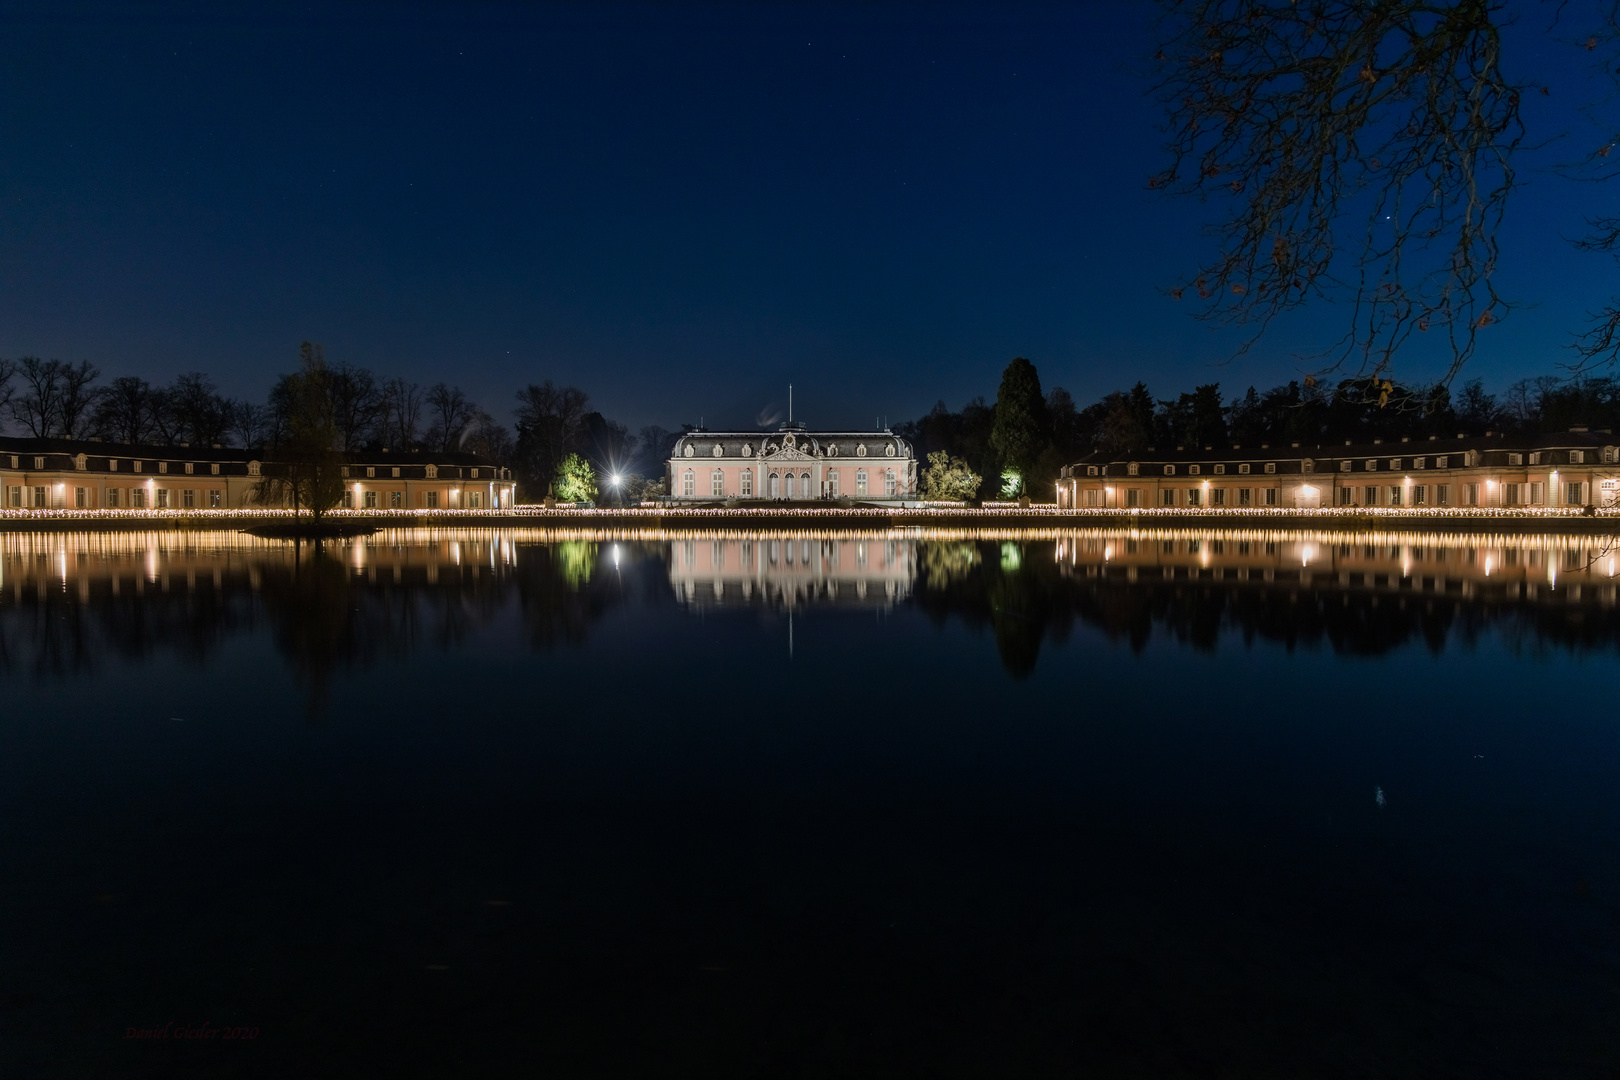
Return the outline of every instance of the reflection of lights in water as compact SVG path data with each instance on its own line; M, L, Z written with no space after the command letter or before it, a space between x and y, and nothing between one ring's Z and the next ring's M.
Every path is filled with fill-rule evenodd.
M1114 555L1114 548L1110 545L1104 547L1103 557L1105 561L1110 560Z
M1302 548L1302 566L1308 566L1310 561L1316 554L1315 547L1309 544L1305 544Z

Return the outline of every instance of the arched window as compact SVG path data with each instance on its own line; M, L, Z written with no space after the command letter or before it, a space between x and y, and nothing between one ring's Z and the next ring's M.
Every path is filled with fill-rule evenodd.
M859 497L865 497L868 493L868 477L866 469L859 469L856 474L856 495Z
M682 495L690 497L695 495L695 475L693 471L689 469L683 472L682 477Z
M886 469L884 473L884 487L886 496L892 497L896 494L897 486L896 474L894 469Z
M800 477L800 487L801 497L807 499L812 497L813 493L811 485L811 478L809 472L803 472Z
M711 475L711 493L713 497L720 497L724 495L724 476L723 471L719 469L714 469Z
M793 473L789 472L784 477L785 486L784 491L785 498L792 500L795 496L795 478Z
M768 494L770 498L777 498L780 494L780 479L778 473L772 472L769 476L769 489Z
M740 495L744 497L753 497L753 475L751 469L744 469L741 474L740 479Z
M838 470L834 469L828 471L827 475L828 491L829 496L833 498L837 498L839 494L839 475Z

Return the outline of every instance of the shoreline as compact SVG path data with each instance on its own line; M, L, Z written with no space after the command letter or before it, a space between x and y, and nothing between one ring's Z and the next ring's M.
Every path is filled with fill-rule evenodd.
M1620 508L1603 510L1590 517L1575 509L1522 508L1297 510L1293 509L1197 510L1155 508L1135 510L1060 510L1050 507L1011 508L813 507L710 508L548 509L333 512L324 519L349 531L448 527L497 529L549 527L678 529L683 527L720 528L741 531L794 529L853 530L924 528L1062 529L1199 528L1215 531L1275 528L1353 532L1376 531L1527 532L1585 535L1620 533ZM0 532L119 532L165 530L243 530L292 525L293 516L286 511L165 510L0 510Z

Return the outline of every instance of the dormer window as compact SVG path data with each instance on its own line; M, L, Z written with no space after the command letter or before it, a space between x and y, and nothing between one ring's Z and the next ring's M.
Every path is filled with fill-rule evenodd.
M184 466L184 472L187 474L194 474L194 464L188 461Z
M1533 466L1540 465L1542 462L1542 453L1538 451L1539 452L1531 452L1529 456L1529 464Z
M1189 467L1189 475L1200 475L1201 468L1198 464L1194 464Z
M1507 455L1509 466L1519 466L1524 464L1523 453L1510 453Z
M1307 473L1313 472L1314 468L1314 464L1313 459L1302 459L1302 472Z
M401 475L401 468L396 466L391 468L391 476L398 479Z
M340 466L340 478L348 478L350 474L349 466Z
M1348 459L1340 461L1340 472L1349 472L1352 470L1353 462Z
M212 475L219 475L221 470L220 464L216 462L211 464L211 468L210 470Z
M1224 475L1226 471L1226 466L1223 464L1215 464L1213 468L1214 473L1218 475Z
M36 456L34 459L34 470L43 470L45 466L45 460L43 456Z
M251 476L257 476L261 475L261 464L258 460L248 461L248 474Z
M1127 467L1128 475L1133 476L1139 475L1139 463L1135 462L1129 462Z
M425 467L425 475L427 479L436 479L438 475L437 466L434 464L430 464ZM687 449L690 450L690 445Z
M717 443L712 447L712 456L717 458L723 456L723 448L721 444Z
M81 453L76 456L75 461L75 468L79 471L87 471L87 456Z
M1164 475L1171 476L1175 475L1175 465L1165 465L1163 468Z
M1267 462L1264 469L1266 474L1274 474L1276 471L1276 462Z
M1572 450L1569 454L1569 464L1583 464L1585 456L1584 451L1580 450Z
M1413 460L1413 468L1417 470L1425 469L1426 459L1427 458L1419 457L1414 459Z
M1087 476L1096 476L1100 474L1097 466L1093 465L1094 466L1088 466L1087 471Z
M371 467L367 466L366 469L366 474L367 478L375 478L375 467Z
M1240 475L1248 475L1251 471L1251 465L1248 463L1239 463L1238 470Z
M109 459L108 464L108 471L117 471L118 467L118 459Z
M1400 471L1402 467L1402 458L1391 458L1389 464L1389 468L1393 471Z
M167 474L168 470L168 461L160 461L158 464L159 474Z
M1373 459L1368 459L1365 464L1367 471L1376 471L1378 467L1377 461Z
M1437 456L1435 467L1443 469L1448 468L1449 456Z

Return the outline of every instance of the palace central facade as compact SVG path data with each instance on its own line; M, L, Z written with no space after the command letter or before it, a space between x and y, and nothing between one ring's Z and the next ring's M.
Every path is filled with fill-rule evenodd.
M666 485L672 499L683 501L849 499L858 501L915 499L917 488L916 462L910 443L888 431L813 432L788 424L772 433L691 431L677 439L666 467Z

